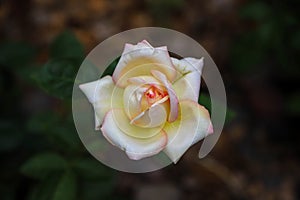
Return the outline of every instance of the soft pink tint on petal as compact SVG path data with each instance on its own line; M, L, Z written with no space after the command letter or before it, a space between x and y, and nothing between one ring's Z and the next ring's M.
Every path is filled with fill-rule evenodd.
M92 104L95 112L95 119L96 125L95 129L98 130L103 121L103 118L107 111L111 109L112 107L121 108L123 107L122 100L121 102L122 97L117 98L116 97L114 101L112 101L112 94L115 88L115 84L113 83L112 78L111 76L107 76L95 81L79 85L79 87L86 96L91 104Z
M176 120L178 116L178 112L179 106L178 99L174 90L171 84L168 80L166 76L162 73L159 71L155 70L151 70L151 72L155 78L156 78L162 82L162 83L167 89L170 101L170 111L168 121L171 122L175 121Z
M144 75L150 75L151 69L155 69L160 71L164 73L168 78L171 82L175 80L176 76L176 71L171 61L171 59L167 50L167 47L161 47L155 48L151 46L148 42L144 40L136 45L126 44L124 50L120 59L117 65L113 74L113 79L116 84L121 87L126 87L128 84L127 79L132 77Z
M112 144L125 151L129 158L134 160L138 160L158 154L166 146L167 142L167 138L166 133L162 130L157 134L153 137L146 139L140 139L129 136L123 132L119 128L114 119L113 113L114 109L108 112L105 117L101 130L105 138Z
M212 123L210 122L209 126L207 131L208 135L211 134L213 134L214 131Z
M190 100L184 100L180 102L180 114L178 118L175 122L171 123L167 123L163 129L165 130L168 136L168 143L164 151L175 164L180 158L188 149L192 145L207 136L207 132L209 127L211 123L208 111L206 109L195 102Z

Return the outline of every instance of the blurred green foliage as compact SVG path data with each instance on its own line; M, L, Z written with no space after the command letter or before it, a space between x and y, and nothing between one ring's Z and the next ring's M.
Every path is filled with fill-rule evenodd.
M88 154L82 145L76 131L71 114L71 102L72 88L77 71L84 57L84 48L71 31L66 31L57 37L50 46L49 55L49 61L44 64L36 62L39 50L31 45L23 42L2 41L0 45L0 102L1 106L0 121L0 152L1 156L0 177L0 189L1 199L36 199L40 200L53 199L57 200L80 199L125 199L117 197L115 191L115 178L113 170L104 166ZM300 48L300 41L299 12L294 12L291 8L300 5L294 0L284 4L278 1L249 1L240 11L240 17L242 29L238 34L231 51L231 64L233 72L242 76L247 76L266 69L281 80L287 80L297 84L300 73L298 55ZM181 0L153 1L147 1L148 7L153 16L161 23L166 23L171 15L184 6L185 2ZM25 110L25 99L30 99L27 95L32 92L32 88L37 87L45 91L51 100L50 106L38 111ZM300 96L299 91L285 97L285 108L294 115L300 113ZM211 102L208 94L202 91L198 102L210 110ZM119 58L115 59L101 76L112 74ZM235 117L235 112L229 109L226 117L227 123Z
M53 58L45 64L41 71L36 72L38 73L33 74L33 77L40 87L48 93L54 96L62 99L66 99L71 97L74 80L78 69L78 63L74 60L67 58Z
M56 38L50 48L50 56L49 61L45 64L43 68L32 75L33 79L36 81L41 88L51 95L62 99L66 99L71 97L74 80L78 70L84 57L84 52L83 47L80 43L71 32L64 32Z
M76 65L77 64L81 64L85 54L84 49L81 43L80 43L72 32L66 31L61 34L55 39L50 47L50 58L62 58L64 59L68 58L77 61Z
M249 1L240 11L240 16L245 27L245 31L239 36L232 49L232 64L235 72L246 74L255 71L262 70L258 67L264 65L264 67L271 66L275 70L280 70L283 75L291 76L295 77L300 75L299 66L296 53L300 50L300 39L299 16L298 12L292 12L293 4L292 0L284 3L281 1L274 1L270 2L266 1Z
M284 100L284 107L288 115L300 115L299 109L300 105L298 87L299 83L300 69L299 53L300 47L300 28L299 24L300 14L296 8L300 8L300 2L291 0L283 1L276 0L274 1L250 1L245 4L239 12L241 23L242 29L233 45L231 52L231 64L234 73L241 77L258 76L264 73L272 82L271 84L279 86L276 89L280 91Z
M1 159L0 186L1 199L60 200L89 199L115 199L119 198L113 193L115 185L114 172L91 157L84 149L76 132L71 114L71 103L70 99L75 76L83 59L84 53L82 45L71 32L64 32L56 38L51 46L49 54L49 61L43 65L34 62L38 52L29 44L14 42L5 42L0 44L0 70L1 96L6 96L5 100L1 97L0 102L4 109L1 113L0 124L0 149ZM27 88L33 86L41 87L48 95L62 99L56 106L50 106L47 110L28 113L22 111L22 102L19 98L24 99L27 94ZM18 92L12 93L6 93L7 88Z

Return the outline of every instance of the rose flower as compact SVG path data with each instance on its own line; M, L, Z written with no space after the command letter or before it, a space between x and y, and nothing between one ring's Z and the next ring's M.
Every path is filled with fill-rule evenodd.
M96 130L101 129L103 136L112 144L125 151L130 159L137 160L155 155L163 151L175 164L189 147L213 132L212 125L208 111L202 106L198 104L202 69L204 63L204 59L189 58L179 59L170 57L166 46L154 48L145 40L136 45L126 44L123 52L112 76L106 76L98 80L80 85L80 88L93 106L95 113Z

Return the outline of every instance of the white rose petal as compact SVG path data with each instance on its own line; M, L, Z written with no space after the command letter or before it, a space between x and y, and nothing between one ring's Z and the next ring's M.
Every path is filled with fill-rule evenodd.
M166 47L161 47L155 48L151 46L148 42L144 40L136 45L126 44L123 52L119 62L117 65L113 74L113 79L116 84L121 87L126 87L128 84L128 78L145 75L150 75L150 71L154 69L160 71L166 75L172 83L175 79L177 73L173 65L170 57Z
M121 100L115 99L112 103L111 98L112 100L112 94L115 88L115 86L112 80L112 76L106 76L96 81L91 82L79 85L79 87L87 97L89 101L93 106L95 111L95 123L96 121L95 128L97 130L99 130L100 126L102 123L105 115L112 107L117 108L122 108L123 104ZM111 104L113 103L114 105Z
M203 58L199 59L191 58L186 58L179 60L175 58L172 58L172 61L175 67L180 73L173 85L173 87L176 93L179 100L188 99L198 102L200 88L202 69L204 64L203 60L205 60Z
M190 146L202 139L212 132L211 122L208 111L204 107L193 101L189 100L180 101L180 115L176 121L172 123L167 123L163 129L165 130L168 136L168 143L164 151L175 164L186 151Z
M123 150L124 150L130 159L137 160L151 156L155 155L161 151L166 146L167 142L167 137L165 131L161 130L154 136L146 139L131 137L126 134L119 128L114 119L114 110L110 110L107 114L101 129L104 136L109 142ZM121 112L123 111L118 111Z

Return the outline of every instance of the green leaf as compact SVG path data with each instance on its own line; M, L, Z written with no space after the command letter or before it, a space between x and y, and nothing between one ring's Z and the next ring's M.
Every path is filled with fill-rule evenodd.
M201 106L202 104L211 114L211 100L209 95L202 93L201 92L198 102ZM227 107L226 114L225 123L230 123L236 116L236 112L233 110ZM223 106L222 104L218 102L215 106Z
M33 116L31 118L27 123L27 129L32 133L41 135L45 135L50 142L51 143L65 152L75 152L81 149L81 142L78 136L71 116L67 117L62 117L52 112L47 112L43 113L40 113Z
M83 70L79 73L78 73L76 78L80 83L87 82L87 81L99 79L100 71L99 73L99 68L97 66L87 59L85 59L80 67L85 70L83 72Z
M211 111L211 103L210 96L206 94L202 93L201 93L199 97L198 102L199 104L204 106L204 107L210 111Z
M66 171L62 176L58 183L57 187L54 193L53 198L52 200L72 200L76 199L77 194L76 193L77 183L75 175L70 171Z
M66 125L59 124L58 126L51 128L53 129L51 133L53 137L53 144L55 145L65 152L67 152L74 153L82 150L82 144L80 140L74 125L74 123L71 124L66 121Z
M68 31L62 33L56 38L51 46L50 51L50 57L53 58L70 58L75 59L78 61L82 61L82 60L84 56L84 49L80 42L75 36L72 32Z
M73 85L76 74L79 68L84 56L84 51L82 46L75 36L70 32L64 32L55 39L51 47L50 56L52 59L43 66L42 69L34 73L32 73L32 77L41 88L48 93L52 95L61 99L66 99L71 97L72 93Z
M1 66L10 67L22 68L26 65L31 61L32 61L35 55L35 50L31 45L21 42L2 42L0 46L0 64Z
M50 112L42 112L44 113L39 113L35 115L32 115L30 119L29 119L27 123L27 130L33 133L42 134L46 132L52 132L52 130L51 128L55 127L58 123L58 118L54 113Z
M37 155L36 155L24 163L21 167L21 173L29 177L38 179L42 179L46 177L51 173L61 171L65 169L67 164L65 160L60 156L56 154L52 153L42 153Z
M75 175L71 172L67 171L61 175L56 174L49 176L43 181L42 181L34 188L30 194L28 199L31 200L62 200L60 199L67 200L72 200L76 199L76 187L77 183Z
M82 178L87 179L94 180L101 179L103 180L111 178L112 174L113 171L99 162L93 159L81 159L74 162L74 168L75 170Z
M34 187L33 188L31 192L29 193L28 200L51 200L55 191L56 188L59 180L60 180L61 175L55 174L54 175L50 175L45 178L45 181L42 181Z
M70 59L52 59L44 65L42 69L38 72L33 74L32 77L38 84L40 87L48 93L56 97L63 99L70 98L72 94L73 85L76 74L79 67L74 60Z
M119 57L117 58L111 63L109 65L105 70L101 76L101 78L107 75L113 76L112 75L120 59L120 57Z

